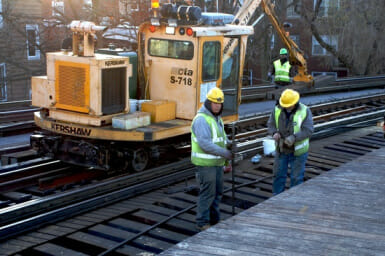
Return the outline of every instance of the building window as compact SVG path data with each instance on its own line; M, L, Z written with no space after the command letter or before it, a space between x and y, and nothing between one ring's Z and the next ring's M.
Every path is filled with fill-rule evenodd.
M52 0L52 16L64 16L64 1L62 0Z
M2 0L0 0L0 29L3 28L3 17L2 4Z
M7 99L7 95L6 78L6 68L5 63L0 63L0 101L6 101Z
M27 42L26 41L27 47L27 54L28 60L40 60L40 51L38 48L39 44L38 25L34 24L34 25L27 24L26 26L26 30Z
M119 3L119 10L120 14L124 16L129 14L135 11L139 11L139 1L133 0L120 0Z
M298 13L301 7L301 3L299 2L295 4L294 5L294 0L287 0L287 18L297 18L301 16Z
M133 0L131 1L130 2L129 7L131 11L139 11L139 1Z
M312 55L330 55L319 43L313 36L312 41ZM338 47L338 43L337 36L329 36L325 35L320 37L328 44L335 48L337 51Z
M323 0L321 3L319 10L318 16L320 17L324 17L331 16L335 15L340 6L340 0ZM317 0L314 0L314 8L316 5Z

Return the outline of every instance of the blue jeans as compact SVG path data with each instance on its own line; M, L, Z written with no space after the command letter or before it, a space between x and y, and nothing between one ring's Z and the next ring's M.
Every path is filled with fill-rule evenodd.
M219 204L222 197L223 191L223 167L219 166L209 167L197 166L196 175L196 179L198 184L200 188L197 206L196 224L201 227L209 224L214 225L220 221L220 211Z
M286 154L276 152L276 155L274 163L273 174L273 194L276 195L284 191L285 190L285 186L289 165L291 169L290 176L290 187L293 187L299 184L303 183L305 168L306 161L308 156L307 152L299 156L294 156L294 153Z

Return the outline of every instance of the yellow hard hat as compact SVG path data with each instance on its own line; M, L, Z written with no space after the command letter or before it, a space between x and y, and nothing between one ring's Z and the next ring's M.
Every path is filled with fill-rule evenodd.
M300 98L300 96L298 92L294 90L290 89L285 89L282 93L279 101L280 105L284 108L288 108L295 105L299 100Z
M220 88L214 87L208 92L207 97L208 100L215 103L223 103L224 101L224 94L222 90Z

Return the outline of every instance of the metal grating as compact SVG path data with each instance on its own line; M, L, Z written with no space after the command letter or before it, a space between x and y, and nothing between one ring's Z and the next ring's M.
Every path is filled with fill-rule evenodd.
M56 82L55 86L56 92L56 107L58 108L75 111L87 113L89 112L89 65L76 63L56 61Z
M102 72L102 111L104 115L118 113L124 111L126 104L126 99L128 98L127 93L127 89L126 66L121 68L117 68L103 69Z

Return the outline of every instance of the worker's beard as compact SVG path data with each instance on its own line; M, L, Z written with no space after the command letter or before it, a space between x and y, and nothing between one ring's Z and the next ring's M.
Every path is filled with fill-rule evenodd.
M210 112L211 113L215 116L220 116L223 110L223 104L220 105L222 105L220 111L218 113L214 113L212 110L211 104L211 100L210 102L207 98L204 103L204 105Z

